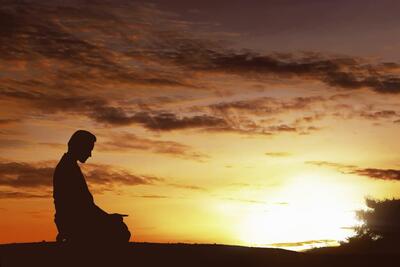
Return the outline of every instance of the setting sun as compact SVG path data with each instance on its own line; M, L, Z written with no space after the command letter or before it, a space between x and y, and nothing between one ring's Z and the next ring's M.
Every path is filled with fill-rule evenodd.
M305 174L294 178L290 183L279 191L275 198L276 202L270 205L260 206L251 210L244 217L241 226L240 234L241 238L245 244L253 246L274 246L290 247L290 243L296 243L299 239L308 242L308 245L313 246L310 241L321 240L322 245L334 245L339 241L343 241L355 233L351 228L361 223L356 219L355 212L349 209L353 200L351 196L347 193L343 185L334 182L326 177L320 177L314 174L310 175ZM304 249L308 247L305 242L305 245L299 244L297 249ZM315 246L321 245L316 242Z

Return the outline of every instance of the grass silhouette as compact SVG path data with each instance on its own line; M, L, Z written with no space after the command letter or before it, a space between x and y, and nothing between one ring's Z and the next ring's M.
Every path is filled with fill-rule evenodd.
M191 266L271 266L275 267L288 266L308 267L313 266L393 266L400 254L376 253L350 253L343 250L333 248L325 249L316 249L309 252L294 252L281 249L265 248L256 248L224 245L188 244L129 243L125 248L89 247L70 247L51 242L44 242L40 243L25 243L0 245L0 267L19 266L139 266L172 266L176 267Z

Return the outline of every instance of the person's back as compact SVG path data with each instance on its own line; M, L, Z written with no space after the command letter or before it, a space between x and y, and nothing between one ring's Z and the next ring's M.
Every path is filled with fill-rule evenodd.
M94 146L95 136L88 132L80 130L73 134L68 144L68 152L63 155L55 169L53 177L53 195L56 212L55 217L55 222L59 233L57 237L57 241L65 241L77 243L92 243L100 241L115 243L121 243L128 242L130 238L130 234L120 215L107 213L95 205L92 195L89 190L83 175L76 160L78 160L83 163L91 156L91 152Z

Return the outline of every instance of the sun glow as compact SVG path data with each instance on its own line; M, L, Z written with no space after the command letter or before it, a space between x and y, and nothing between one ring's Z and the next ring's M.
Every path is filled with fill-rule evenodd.
M352 203L351 195L346 193L347 189L344 185L326 177L322 178L314 175L303 175L297 177L279 192L276 202L262 207L255 207L249 211L243 220L240 226L240 238L246 245L255 246L274 246L285 247L284 243L299 243L300 248L306 248L301 244L320 246L322 241L325 245L333 245L342 240L354 234L354 230L350 228L360 224L355 215L355 212L349 204Z

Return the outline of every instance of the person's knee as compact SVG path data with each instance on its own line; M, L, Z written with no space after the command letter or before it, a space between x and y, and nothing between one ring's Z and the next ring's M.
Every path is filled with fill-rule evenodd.
M120 230L118 231L120 231L121 241L124 242L129 242L129 241L131 237L131 233L128 228L126 224L125 223L121 222L120 226Z
M109 226L109 227L106 231L106 235L110 242L121 243L128 243L131 237L131 234L127 226L124 222L117 222L113 221Z

